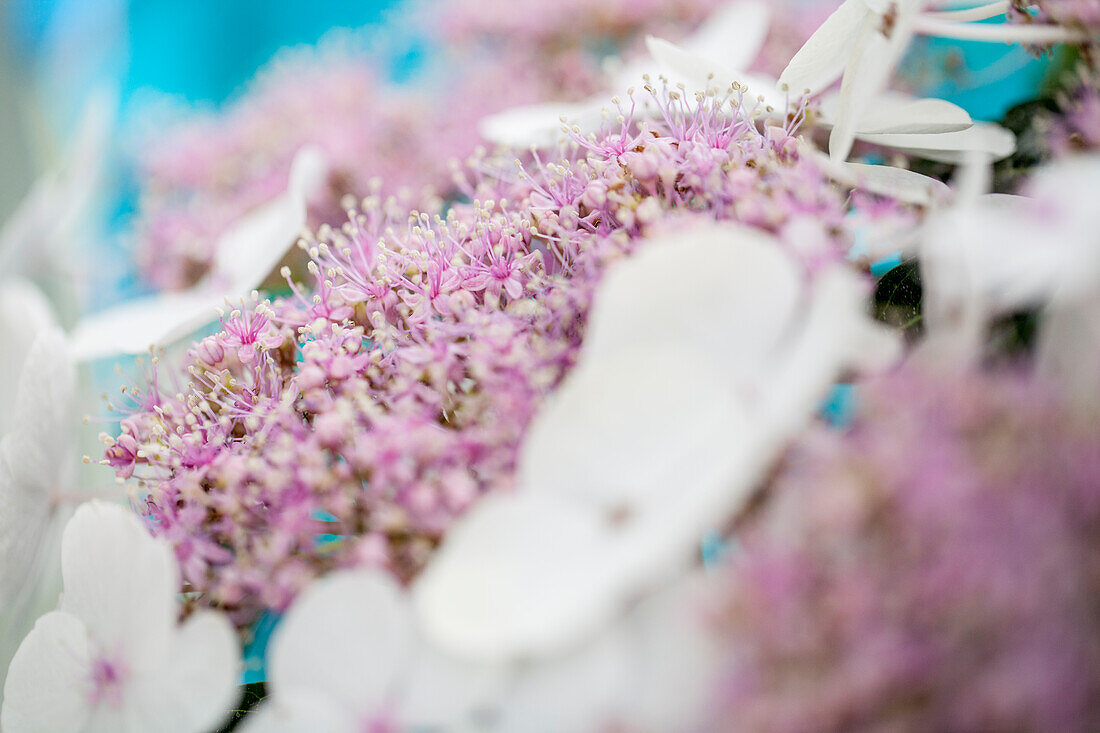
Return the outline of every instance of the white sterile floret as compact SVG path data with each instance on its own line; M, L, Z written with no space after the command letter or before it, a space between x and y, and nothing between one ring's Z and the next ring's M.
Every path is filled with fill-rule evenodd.
M1093 402L1100 366L1095 327L1100 313L1100 213L1093 200L1100 181L1100 157L1095 154L1066 159L1036 171L1025 189L1026 197L962 195L957 203L929 218L920 247L925 293L925 310L930 336L959 343L962 348L974 352L991 318L1029 308L1042 307L1038 354L1040 365L1060 387L1081 399Z
M939 99L912 99L886 90L894 71L913 34L921 27L923 6L936 4L919 0L846 0L822 25L791 60L778 81L793 94L817 95L841 78L840 92L823 97L819 122L832 130L828 151L836 164L847 160L856 139L936 161L956 163L977 151L997 160L1013 153L1016 139L1009 131L988 123L973 123L963 109ZM958 16L957 21L981 19L977 16Z
M812 278L800 275L793 259L773 238L729 224L686 227L673 235L678 256L664 259L672 244L657 242L619 264L597 294L592 315L593 341L584 345L579 363L536 417L522 446L516 493L480 502L452 530L414 587L415 608L428 636L442 647L469 658L499 661L553 656L595 633L631 600L690 565L702 534L740 512L762 476L788 439L804 424L834 379L846 368L883 368L896 356L896 341L863 312L867 290L857 276L840 265L829 266ZM666 314L655 308L649 283L657 265L675 292L691 279L702 292L662 301ZM742 299L730 291L743 287L761 297ZM705 275L713 260L726 278ZM733 259L714 253L723 240ZM705 328L684 327L698 320Z
M96 230L94 212L104 189L105 171L118 96L107 87L98 87L90 91L67 147L57 165L38 178L17 208L0 227L0 278L21 277L31 279L55 295L63 296L72 290L74 271L72 266L84 256L83 247Z
M215 318L215 309L227 299L238 299L258 288L294 245L306 223L307 204L320 188L327 174L327 163L322 153L314 147L303 147L292 162L287 189L275 198L246 214L219 238L212 270L202 281L187 290L138 298L86 317L77 323L72 334L73 350L78 359L87 360L120 354L140 354L150 347L167 345L187 335Z
M641 84L646 73L655 79L660 74L667 76L672 84L683 81L690 87L704 88L713 84L725 86L734 81L743 81L753 95L765 94L766 103L778 108L786 107L783 98L776 93L774 80L743 74L759 53L769 28L770 12L768 5L760 0L735 0L719 8L679 47L654 37L646 41L653 61L607 64L619 68L609 76L609 90L578 103L551 102L516 107L484 118L479 124L479 134L494 144L517 148L550 147L560 139L563 118L584 133L597 128L605 110L613 109L613 97ZM713 82L708 82L709 74L714 74Z
M108 731L120 733L200 733L220 724L236 698L239 652L234 628L223 616L210 612L197 612L177 626L179 571L170 547L152 537L133 513L119 506L93 502L81 506L66 526L62 540L61 559L64 588L60 608L40 618L13 658L5 685L0 723L6 733Z

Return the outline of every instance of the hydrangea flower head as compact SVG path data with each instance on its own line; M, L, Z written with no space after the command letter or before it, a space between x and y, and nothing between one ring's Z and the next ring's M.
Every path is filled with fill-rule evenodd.
M512 486L518 448L536 408L576 362L590 303L607 266L631 252L646 232L685 218L733 220L787 237L792 220L814 221L824 247L806 262L807 276L844 249L843 201L812 162L803 160L785 128L758 131L738 94L691 99L654 89L646 92L663 111L657 122L634 121L628 106L596 136L577 135L556 162L538 157L518 167L496 158L479 157L455 181L471 202L452 205L445 217L430 211L403 211L396 201L369 197L339 230L324 228L308 249L313 286L290 280L291 296L226 318L227 327L189 352L189 383L179 395L157 394L123 426L126 436L111 446L110 461L148 486L153 529L175 545L187 583L200 603L230 610L244 624L264 608L283 609L312 578L335 568L367 564L383 567L406 580L417 574L450 524L480 495ZM317 543L321 534L338 537L335 542Z

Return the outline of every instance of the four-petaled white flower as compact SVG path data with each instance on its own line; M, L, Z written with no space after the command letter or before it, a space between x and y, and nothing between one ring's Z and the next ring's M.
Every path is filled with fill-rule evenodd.
M166 346L216 318L215 310L224 303L247 295L260 286L295 243L306 223L308 201L316 194L328 174L324 154L314 147L303 147L292 162L287 190L244 216L218 239L212 271L197 284L186 290L138 298L86 317L77 323L72 334L73 352L78 359L87 360L119 354L143 353L151 346Z
M130 511L115 505L92 502L79 507L63 532L61 559L64 588L59 609L42 616L16 652L7 676L0 722L6 733L24 732L199 733L219 724L236 698L239 652L234 629L221 614L199 611L177 627L179 571L169 546L153 538Z
M268 690L271 698L250 715L242 730L248 733L288 733L307 730L322 733L355 733L371 731L458 729L471 722L470 716L496 695L499 678L494 668L462 665L435 651L419 637L405 593L390 576L377 571L342 571L314 583L294 603L274 633L268 653Z
M883 366L895 357L896 341L864 315L865 287L854 272L835 264L809 278L777 241L763 233L731 225L709 225L665 235L611 271L597 294L580 362L533 422L522 449L517 492L485 499L454 527L414 587L414 604L427 635L442 647L467 658L498 661L553 654L600 629L631 598L680 571L691 562L702 535L738 513L784 443L805 422L835 378L846 368Z

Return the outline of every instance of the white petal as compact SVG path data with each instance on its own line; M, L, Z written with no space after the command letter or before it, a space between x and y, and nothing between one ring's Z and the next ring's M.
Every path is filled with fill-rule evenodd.
M984 196L1006 197L1012 194L989 194L993 181L992 161L980 153L975 153L966 157L955 172L951 181L951 186L954 196L955 205L967 204L977 200Z
M1100 253L1095 246L1095 233L1100 220L1093 194L1100 175L1100 160L1083 158L1047 167L1033 176L1027 191L1038 194L1038 198L989 196L965 199L927 222L921 248L922 276L925 282L925 312L930 334L936 332L961 339L964 347L974 348L990 317L1023 308L1046 305L1048 317L1040 329L1039 361L1054 364L1060 359L1044 356L1044 340L1049 338L1060 345L1052 351L1077 354L1062 366L1045 371L1061 371L1066 382L1081 382L1080 375L1089 371L1088 317L1082 317L1076 308L1094 300L1100 278ZM1067 366L1074 361L1084 369L1080 373Z
M80 506L65 529L62 540L62 571L64 586L61 609L78 617L85 623L92 639L103 648L120 650L133 670L140 671L160 668L168 654L177 612L175 599L180 587L179 572L170 548L151 536L136 515L120 506L93 501Z
M785 84L792 94L800 95L807 90L811 94L821 91L838 79L848 62L858 32L868 14L868 8L863 0L846 0L826 20L794 56L780 76L779 84Z
M603 564L605 542L602 523L591 513L578 510L551 495L499 495L484 499L451 530L429 565L414 584L413 598L416 615L428 640L451 654L477 661L493 662L553 652L585 636L609 618L620 603L621 589Z
M623 93L633 88L637 88L645 83L645 77L655 80L661 72L650 58L642 57L624 63L620 57L611 56L604 59L603 65L605 75L613 81L609 88L617 93ZM605 106L612 95L608 93L602 101ZM597 104L601 102L600 98L592 98L591 102Z
M775 109L786 109L786 97L778 89L776 82L761 75L749 74L724 65L713 58L696 54L666 40L649 35L645 40L650 54L659 65L662 73L672 85L683 84L690 91L702 91L712 87L724 88L736 81L748 88L752 99L763 97L764 103Z
M899 9L894 20L891 34L888 38L883 35L880 28L882 21L878 15L871 14L867 16L856 38L851 58L845 69L838 100L835 120L829 143L830 156L836 161L846 160L851 150L856 133L874 101L883 91L909 41L912 17Z
M0 287L0 335L5 343L0 355L0 437L10 431L12 416L10 408L15 402L16 390L23 368L24 362L34 340L45 330L56 326L51 306L42 293L31 282L16 278L8 278Z
M945 100L931 98L917 99L884 104L881 97L872 104L857 126L857 134L892 133L934 134L960 131L970 128L974 123L968 113L960 107Z
M873 165L857 163L843 163L844 167L851 173L854 186L873 193L894 198L900 201L927 206L937 200L945 197L950 189L942 181L907 169L883 165Z
M722 461L708 461L709 472L698 471L692 483L679 484L617 527L613 538L604 551L605 560L613 569L618 585L626 589L618 595L620 602L656 587L676 577L697 560L700 543L706 533L714 530L740 514L789 438L790 434L769 428L774 399L769 399L742 417L743 429L726 442Z
M1037 349L1037 370L1058 392L1079 407L1095 409L1100 395L1100 293L1094 290L1091 298L1082 302L1052 304L1043 311Z
M466 724L472 724L480 712L488 708L500 695L505 679L504 668L500 665L469 662L447 655L425 640L418 638L412 656L412 665L401 681L398 693L397 717L402 724L414 730L464 730Z
M745 431L744 414L728 375L707 360L673 344L659 350L641 348L597 356L577 367L534 420L523 446L518 479L523 490L563 496L582 506L587 505L609 515L634 511L688 490L718 466L725 466L729 453L726 447Z
M307 199L319 193L329 176L329 165L327 157L319 147L307 145L299 149L291 163L287 190L292 196Z
M914 156L946 163L956 164L964 162L971 153L982 153L997 161L1015 152L1015 136L1008 130L992 123L976 123L971 127L962 131L928 134L860 134L860 140L889 147Z
M755 426L761 433L774 435L776 441L785 441L805 424L836 379L847 369L878 371L891 366L900 355L900 343L896 334L870 318L867 312L868 285L856 273L842 265L834 265L819 273L815 280L815 288L802 329L792 337L786 353L778 360L771 374L769 398L758 412Z
M727 650L708 635L695 606L708 578L695 573L646 599L592 639L568 653L540 660L517 670L516 681L501 700L492 730L548 733L626 728L641 731L697 730L691 722L706 710L705 702Z
M41 245L49 246L49 252L56 252L56 244L48 234L56 232L53 221L59 211L64 211L63 205L62 184L57 173L52 171L35 181L28 193L0 229L0 267L5 273L16 272L27 275L37 268L41 255L38 250Z
M81 733L143 733L150 730L156 730L160 733L157 728L150 728L150 721L145 718L142 711L132 703L133 694L138 690L132 686L125 689L122 694L122 703L117 706L113 705L101 705L93 707L88 722Z
M327 175L327 163L322 153L316 148L308 146L298 151L292 164L286 191L269 202L258 207L244 216L220 237L216 247L211 281L221 285L231 297L244 295L259 287L285 256L300 236L307 220L307 204L309 199L318 192Z
M409 660L412 643L408 603L402 591L390 577L378 572L339 572L316 582L295 601L273 636L269 666L269 685L276 698L284 691L303 690L326 695L338 706L365 716L380 711L393 695L395 687Z
M169 655L160 668L147 673L136 681L136 688L128 700L135 709L135 717L145 722L134 733L155 730L165 733L200 733L214 729L226 720L239 695L240 654L237 635L233 627L223 615L207 611L194 614L173 634Z
M90 669L88 639L85 627L78 619L66 613L52 612L39 619L34 628L23 642L12 661L4 688L4 697L0 723L6 733L77 733L83 730L90 712Z
M725 67L713 58L698 55L664 39L653 36L646 36L646 46L650 54L661 67L662 72L674 87L677 83L683 83L689 91L698 91L713 87L723 88L734 81L735 71Z
M1063 249L1066 264L1052 297L1061 303L1093 299L1100 281L1100 249L1096 245L1096 233L1100 226L1100 207L1096 206L1094 191L1100 182L1100 156L1093 154L1067 158L1037 171L1026 186L1026 191L1034 200L1033 207L1022 207L1018 213L1028 214L1034 232L1020 231L1013 238L1017 246L1043 250L1048 258L1052 249Z
M14 484L4 461L0 457L0 610L0 672L0 686L12 656L38 617L56 607L61 589L60 557L61 511L52 511L43 494Z
M550 148L557 144L562 135L562 116L566 118L569 124L577 124L586 132L598 126L602 108L610 106L610 94L577 104L554 102L515 107L484 118L479 122L478 129L483 138L494 144L518 149L537 148Z
M258 288L291 248L306 224L307 202L318 190L327 176L327 162L316 148L307 146L298 152L292 164L286 191L243 217L219 238L211 274L197 285L185 291L138 298L86 317L76 324L72 334L73 352L79 360L90 360L112 355L142 353L150 347L166 346L216 319L215 310L226 300L239 298Z
M706 627L702 601L714 592L715 579L704 571L698 570L646 598L618 624L619 632L626 637L629 656L620 683L622 690L617 719L631 730L701 730L699 717L706 712L720 675L722 664L728 662L728 651Z
M751 66L762 48L770 26L771 12L769 5L759 0L735 0L715 9L704 22L683 44L685 50L698 56L714 59L718 64L730 69L746 69Z
M237 295L228 291L203 286L176 293L167 293L135 299L86 317L77 323L71 335L72 352L79 360L89 360L119 354L137 354L147 351L150 346L160 347L168 345L207 324L217 320L216 308L224 305L226 296Z
M907 169L884 165L876 165L846 162L825 167L827 174L832 178L846 185L879 195L890 197L902 202L925 206L932 204L936 200L945 198L949 192L948 186L939 180Z
M527 733L558 733L562 731L581 731L614 730L612 723L623 697L625 679L629 672L630 652L627 638L613 625L609 625L597 637L566 653L542 659L520 669L516 675L516 682L501 699L492 730L501 732L520 731Z
M922 247L922 273L925 283L929 324L946 324L965 309L978 306L990 316L1040 304L1052 297L1081 269L1091 273L1086 252L1073 248L1073 237L1051 238L1051 231L1032 201L982 198L969 205L948 210L927 221Z
M280 694L277 699L269 697L246 715L239 728L241 733L300 733L305 730L314 733L362 733L361 721L349 712L334 706L330 697L308 691L290 691Z
M973 120L965 110L955 104L936 98L916 98L893 92L885 92L873 100L865 114L856 124L857 135L887 133L934 133L953 132L967 129L973 125ZM838 94L823 95L820 105L820 122L825 126L831 126L836 117Z
M757 373L783 335L783 329L793 315L802 288L801 277L792 259L776 240L756 230L734 225L698 225L657 236L613 268L600 285L589 321L582 359L597 358L626 349L651 348L656 334L665 348L673 350L685 347L705 354L734 377L746 379Z
M46 500L58 490L71 447L70 436L72 432L72 405L75 381L75 371L64 336L58 329L54 328L42 331L27 355L18 385L15 403L11 408L12 432L3 438L0 448L16 483L39 492Z

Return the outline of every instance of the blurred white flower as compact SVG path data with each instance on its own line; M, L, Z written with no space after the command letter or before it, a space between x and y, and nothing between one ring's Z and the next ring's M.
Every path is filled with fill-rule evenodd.
M214 319L216 309L228 300L246 296L261 285L295 243L306 223L308 201L326 180L327 164L322 153L314 147L305 147L298 152L292 164L286 191L247 214L219 238L212 271L196 285L184 291L163 293L136 299L88 316L77 323L72 334L73 352L78 359L87 360L119 354L141 353L151 347L168 345Z
M74 369L61 331L49 321L49 314L37 313L46 323L40 327L30 349L19 343L19 330L10 331L15 337L14 349L4 351L0 361L4 375L19 374L13 383L0 386L7 393L1 406L6 425L0 440L0 666L4 671L20 642L40 614L55 605L59 586L59 542L61 526L68 514L71 499L60 493L74 483L75 454L72 440ZM38 291L27 289L23 312L37 312ZM19 298L16 290L6 293L4 307Z
M74 288L73 263L82 262L93 248L90 240L96 235L95 210L102 192L117 100L115 93L103 86L89 93L70 143L56 165L36 180L30 191L0 229L0 278L20 277L34 282L58 301L72 300ZM76 302L67 302L65 310L76 307Z
M177 628L179 571L169 546L151 537L136 516L122 507L94 502L80 506L65 528L60 552L64 587L60 608L41 617L13 657L6 682L0 722L7 733L30 731L107 731L142 733L199 733L219 724L236 698L239 654L234 628L223 616L209 612L198 612Z
M414 587L414 604L428 636L442 647L469 658L499 661L553 654L597 631L633 597L679 572L692 561L702 534L740 511L756 484L790 436L804 424L832 382L847 367L881 367L895 357L897 342L864 314L865 286L853 272L835 264L809 278L777 241L762 233L730 225L709 225L665 235L610 271L597 296L580 362L531 425L521 454L517 492L480 502L451 532Z
M249 716L242 730L251 733L313 731L331 733L368 731L460 729L471 724L470 715L494 696L498 682L494 669L461 665L435 651L417 635L407 597L390 576L374 571L343 571L315 582L296 600L274 633L268 653L268 700Z
M749 2L732 6L739 12L735 15L728 10L716 14L724 22L714 30L727 29L730 34L736 33L737 43L722 42L711 33L701 38L693 38L679 45L651 35L646 38L646 45L660 72L674 87L682 83L688 92L703 91L713 86L721 88L736 83L747 90L753 98L765 105L765 110L785 112L787 105L786 95L780 92L776 80L766 75L747 72L759 53L768 31L770 16L767 7L760 3Z
M1037 171L1024 189L1026 197L980 196L975 190L928 220L920 249L925 291L924 307L930 335L955 341L975 354L991 318L1030 308L1041 307L1039 362L1055 381L1078 397L1093 399L1100 373L1099 339L1094 324L1100 321L1100 212L1094 198L1100 182L1100 156L1093 154L1060 161Z
M563 119L587 132L597 127L610 100L640 83L644 75L670 71L654 51L655 45L660 52L668 42L655 39L647 44L658 66L654 69L650 63L627 63L608 77L610 90L578 103L550 102L513 108L484 118L479 125L479 131L486 140L495 144L517 148L550 147L559 140ZM744 69L751 65L763 45L770 24L770 8L760 0L736 0L717 9L683 44L682 56L707 59L722 68ZM774 103L777 99L772 95L768 103ZM688 68L685 72L692 74L696 70ZM742 75L745 82L749 84L749 78ZM766 84L759 84L762 93ZM681 81L673 75L672 82Z
M768 76L747 72L761 51L770 26L770 8L761 2L742 2L729 5L717 12L697 34L678 45L661 38L647 36L646 47L662 73L673 86L684 84L688 91L704 90L715 84L722 86L736 82L745 87L764 104L776 110L786 109L786 95L780 93L775 79Z

